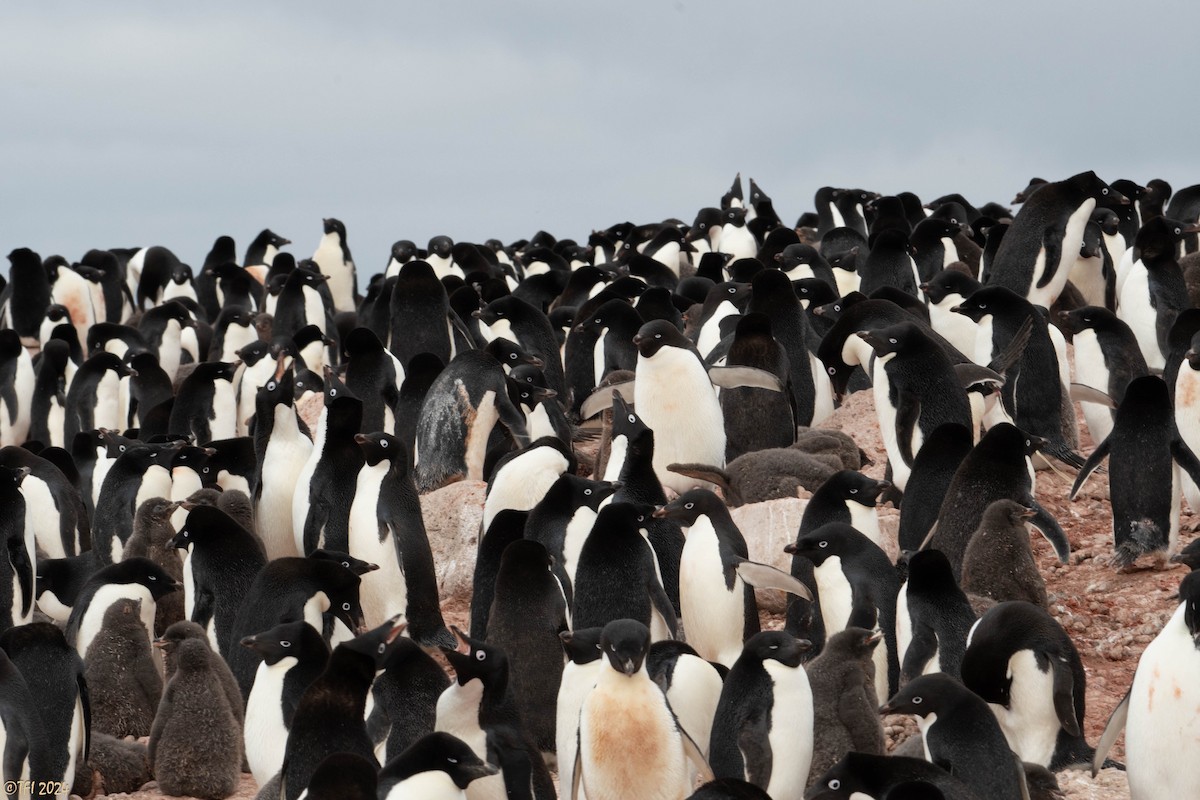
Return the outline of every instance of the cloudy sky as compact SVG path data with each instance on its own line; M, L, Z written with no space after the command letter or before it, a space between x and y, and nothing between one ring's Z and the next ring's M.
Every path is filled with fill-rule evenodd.
M275 2L7 4L0 25L0 188L0 253L20 245L77 259L89 247L163 244L197 266L216 235L234 235L240 251L265 226L293 240L297 255L311 255L326 215L343 219L361 276L383 268L391 242L447 234L458 240L521 239L540 229L575 239L618 221L686 217L717 201L737 171L758 181L788 221L810 208L814 189L826 184L933 196L958 190L974 202L1007 201L1035 174L1052 180L1091 168L1107 179L1165 177L1177 188L1200 182L1195 43L1200 15L1195 3L1013 1L1003 3L701 2L303 2Z

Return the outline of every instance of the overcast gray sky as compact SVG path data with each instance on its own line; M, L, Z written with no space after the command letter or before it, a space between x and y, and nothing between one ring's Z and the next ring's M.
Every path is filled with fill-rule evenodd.
M326 215L343 219L362 278L382 269L393 240L447 234L458 240L521 239L540 229L582 240L594 226L692 216L702 206L715 204L737 171L758 181L787 222L810 208L814 189L827 184L933 196L958 190L974 202L1007 201L1034 174L1053 180L1091 167L1106 179L1166 177L1176 188L1200 182L1197 33L1200 15L1197 2L761 2L291 2L131 3L7 3L0 24L1 253L20 245L77 259L87 248L162 244L197 266L216 235L234 235L240 252L263 226L289 237L298 256L311 255Z

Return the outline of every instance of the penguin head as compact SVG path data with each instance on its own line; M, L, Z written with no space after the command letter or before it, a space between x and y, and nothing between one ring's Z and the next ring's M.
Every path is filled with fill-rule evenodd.
M1170 563L1180 563L1185 565L1191 570L1197 570L1200 566L1200 539L1196 539L1191 542L1178 553L1170 557ZM39 566L39 575L41 568L40 563Z
M1178 248L1178 243L1188 235L1200 232L1200 225L1174 220L1159 216L1147 221L1138 232L1135 239L1133 257L1135 261L1152 261L1166 257L1173 261Z
M714 299L713 306L720 302L729 302L740 311L745 309L752 296L752 289L751 284L746 282L724 281L713 285L706 295L705 302L706 306L710 299Z
M880 329L859 331L856 335L870 345L876 356L881 357L893 354L905 354L926 348L933 341L915 323L906 321Z
M612 669L627 676L633 676L642 670L651 642L650 631L646 625L638 621L630 619L619 619L608 623L602 630L600 643L602 651Z
M1104 208L1098 208L1091 214L1091 221L1097 225L1103 235L1112 236L1120 232L1120 217L1117 213L1110 209Z
M880 495L890 489L893 484L884 480L875 480L859 472L851 470L842 470L829 477L826 482L830 489L834 491L835 496L845 501L852 501L871 508L876 505Z
M1045 179L1038 177L1033 177L1028 182L1025 188L1017 192L1012 201L1013 204L1023 204L1039 189L1049 183Z
M833 322L838 321L847 309L860 302L866 301L868 298L862 293L855 291L833 301L817 307L813 309L814 315Z
M45 319L52 322L62 322L71 323L71 318L70 313L66 306L59 304L52 304L46 309Z
M814 308L838 300L837 291L825 281L819 278L804 278L793 282L793 289L802 303L807 303L809 308Z
M32 471L29 467L16 467L0 466L0 485L9 490L15 490L19 488L25 479Z
M257 238L255 242L260 242L264 245L271 245L277 248L292 244L290 240L268 229L264 229ZM232 239L229 244L232 246Z
M622 484L616 480L612 482L586 479L570 473L565 473L558 479L566 484L570 491L573 507L577 508L586 506L594 511L598 510L601 504L619 490Z
M455 670L457 683L461 686L478 679L486 686L500 686L507 683L508 667L507 655L498 647L469 637L455 626L451 626L451 630L457 641L456 647L451 648L445 647L441 648L447 660Z
M336 402L347 398L358 400L350 391L340 376L337 370L326 364L323 371L324 401L325 407L332 407Z
M1036 515L1036 510L1032 505L1033 501L1030 497L1027 503L1020 503L1007 499L996 500L988 505L982 518L981 527L991 530L1001 530L1007 528L1015 528L1024 529L1026 523Z
M1191 370L1200 371L1200 332L1197 332L1191 339L1187 350L1184 356Z
M315 289L318 285L328 281L330 276L323 274L315 263L309 260L305 260L288 274L287 284L298 284L303 287Z
M917 223L920 226L933 222L929 227L937 235L951 238L960 233L970 235L971 231L969 222L972 216L963 204L952 199L939 205L932 212L928 218Z
M428 254L434 256L444 259L450 258L455 243L451 237L443 235L431 237L427 245Z
M499 773L499 768L480 759L465 742L446 732L433 732L419 739L405 751L402 757L388 764L380 778L390 777L394 771L402 771L408 774L430 771L444 771L460 790L464 790L475 780Z
M664 347L672 347L695 351L694 344L683 335L681 331L672 324L664 320L655 320L642 326L633 338L633 343L637 347L640 358L651 359Z
M705 239L715 241L720 235L720 230L724 222L721 209L707 206L699 211L692 225L685 236L685 241L690 242Z
M842 558L861 550L863 541L870 543L866 536L848 524L837 522L831 522L799 536L795 542L785 546L784 551L794 555L801 555L813 562L814 566L820 566L831 556Z
M830 254L827 260L831 268L841 269L841 270L852 273L857 271L860 248L856 246L844 251Z
M157 648L161 649L166 657L173 661L180 646L183 642L190 640L197 640L202 642L206 650L212 651L208 645L207 633L202 626L189 620L184 620L173 623L165 630L162 636L155 639L153 645Z
M390 253L392 259L402 264L417 258L418 249L414 242L407 240L399 240L392 245Z
M1018 295L1010 289L1000 286L983 286L968 297L960 304L951 308L952 312L963 314L977 323L986 317L1000 313L1002 314L1028 304L1026 300Z
M590 663L602 657L601 643L602 627L593 627L581 629L563 631L559 633L559 638L566 656L573 664L580 665Z
M1200 572L1192 571L1181 582L1178 595L1180 600L1185 605L1184 621L1196 644L1197 648L1200 649Z
M146 587L156 601L182 587L164 569L148 559L141 557L133 557L124 560L117 564L105 568L93 575L93 580L102 579L102 583L137 583Z
M308 559L328 560L339 564L356 575L360 576L379 569L378 565L356 558L346 553L322 548L318 548L308 555Z
M811 649L811 641L797 638L783 631L764 631L756 634L746 641L743 650L743 657L750 656L759 661L774 660L792 668L799 667L805 652Z
M310 324L298 330L291 338L291 343L294 347L296 352L300 352L310 345L318 341L326 345L333 345L333 340L324 333L318 325Z
M955 295L966 298L981 288L981 284L970 275L958 269L952 268L947 268L938 272L928 281L920 284L919 289L927 296L929 304L938 305L949 296Z
M177 501L173 501L160 497L146 499L138 508L135 515L135 528L144 525L150 526L164 524L183 503Z
M294 371L294 401L301 400L310 393L319 393L324 394L325 386L322 376L305 367L302 361L297 359Z
M287 283L289 275L288 273L280 273L269 276L264 285L266 290L267 294L273 297L278 297Z
M939 594L945 592L957 593L961 591L955 578L949 560L942 551L934 549L926 549L910 554L907 560L907 571L908 591L913 594Z
M1094 171L1089 170L1069 178L1065 181L1086 197L1094 199L1099 204L1109 207L1130 204L1130 199L1112 187L1097 176Z
M944 673L933 673L915 678L878 709L880 714L908 714L923 717L938 713L942 709L948 706L958 697L970 692L961 682Z
M368 466L374 466L385 460L406 464L409 459L403 441L392 435L380 432L369 434L356 434L354 438L362 452Z
M323 218L323 232L326 234L335 234L340 237L343 241L346 239L346 229L343 223L339 220L335 218Z
M602 508L599 512L593 527L600 530L616 531L623 530L642 530L650 524L655 507L648 504L629 502L614 502Z
M269 409L277 405L292 406L294 402L294 378L292 369L286 367L277 371L276 375L269 378L263 386L257 390L257 404L265 404Z
M317 568L320 588L329 600L329 613L344 623L349 630L359 633L365 632L364 614L361 606L360 595L361 578L349 569L342 567L340 563L327 559L308 559Z
M884 761L889 757L851 751L835 764L822 776L814 784L805 795L806 800L848 800L855 797L872 796L877 792L878 776L889 768L890 762Z
M530 354L509 338L497 338L488 343L484 351L493 356L501 365L511 368L523 365L532 366L541 370L545 363L539 358Z
M272 665L287 657L302 658L313 652L321 652L328 656L328 648L319 632L302 619L279 625L266 631L240 639L240 644L260 656L268 665Z
M407 627L407 622L402 620L403 614L397 614L375 628L362 633L351 640L337 646L369 658L374 662L376 670L382 669L391 650L391 646Z
M369 356L380 356L384 351L383 345L378 337L371 329L364 327L355 327L345 338L342 343L342 350L346 358L352 362L356 358L361 358Z
M18 271L24 271L28 274L45 274L40 255L28 248L17 248L9 252L8 257L11 266L11 270Z
M678 521L681 525L688 526L694 525L700 516L711 516L715 514L721 514L725 508L724 502L708 489L696 488L688 491L669 503L656 509L653 513L653 517L659 519L670 519Z

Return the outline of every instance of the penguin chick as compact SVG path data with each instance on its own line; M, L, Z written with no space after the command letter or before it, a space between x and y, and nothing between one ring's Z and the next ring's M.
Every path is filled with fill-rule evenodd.
M150 736L148 751L160 789L166 794L220 800L232 794L238 785L242 754L240 727L229 705L223 685L214 668L213 654L204 642L191 639L180 642L176 654L177 668L162 697Z
M177 583L183 584L183 566L176 549L167 547L167 542L176 534L170 518L181 504L161 497L144 500L135 513L133 532L126 544L122 558L141 557L149 559L160 567ZM184 619L184 592L176 592L166 595L156 602L154 633L160 636L173 624Z
M1027 523L1035 514L1035 510L1010 500L997 500L988 506L977 530L972 534L963 558L962 573L962 587L964 591L991 598L998 602L1013 600L1023 600L1048 609L1048 598L1045 583L1035 561L1029 539Z
M213 657L213 669L222 685L228 702L240 728L243 722L244 712L240 690L227 665L211 648L206 631L199 624L185 620L174 624L166 630L161 638L155 640L155 644L163 653L166 681L170 682L176 671L180 645L185 641L196 639L202 641Z
M104 613L99 631L92 640L84 657L86 679L91 697L91 725L93 730L117 737L131 736L140 737L150 733L163 688L158 665L152 654L148 634L142 620L141 600L123 598L111 604Z
M154 777L145 745L136 741L129 741L94 731L90 741L88 765L100 774L104 794L134 793Z

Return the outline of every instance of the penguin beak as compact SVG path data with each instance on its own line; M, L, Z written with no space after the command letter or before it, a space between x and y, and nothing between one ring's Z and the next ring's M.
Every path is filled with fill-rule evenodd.
M1185 234L1191 234L1200 233L1200 224L1194 224L1184 228L1182 231Z
M892 488L892 483L888 481L878 481L876 488L876 500L878 498Z
M669 513L667 506L660 506L655 509L652 513L652 517L656 519L664 519L668 517Z
M257 637L252 635L242 638L239 643L242 647L252 648L256 645L257 641Z
M477 309L471 312L472 317L477 319L481 318L482 314L482 309Z
M1036 509L1030 507L1026 507L1019 515L1022 519L1030 519L1037 515Z
M359 433L354 435L354 439L357 444L362 445L366 444L368 441L368 437L363 434Z
M620 671L624 674L630 676L634 675L639 670L633 659L625 659L621 662Z
M498 774L500 768L488 762L484 762L478 766L467 769L468 775L472 780Z
M154 639L152 643L155 648L160 649L164 649L167 643L162 637L159 637Z
M894 713L894 707L889 701L879 706L878 711L879 715L888 715Z
M544 366L544 361L536 356L529 356L528 364L538 369L542 369Z
M1182 553L1176 553L1168 559L1169 563L1173 563L1182 564L1186 563Z
M451 625L450 628L456 639L458 644L454 651L462 655L470 655L471 647L462 631L456 626Z
M796 554L799 549L795 543L788 543L783 549L784 552L788 554Z
M639 346L644 341L640 334L635 334L632 340L632 342L635 346Z

